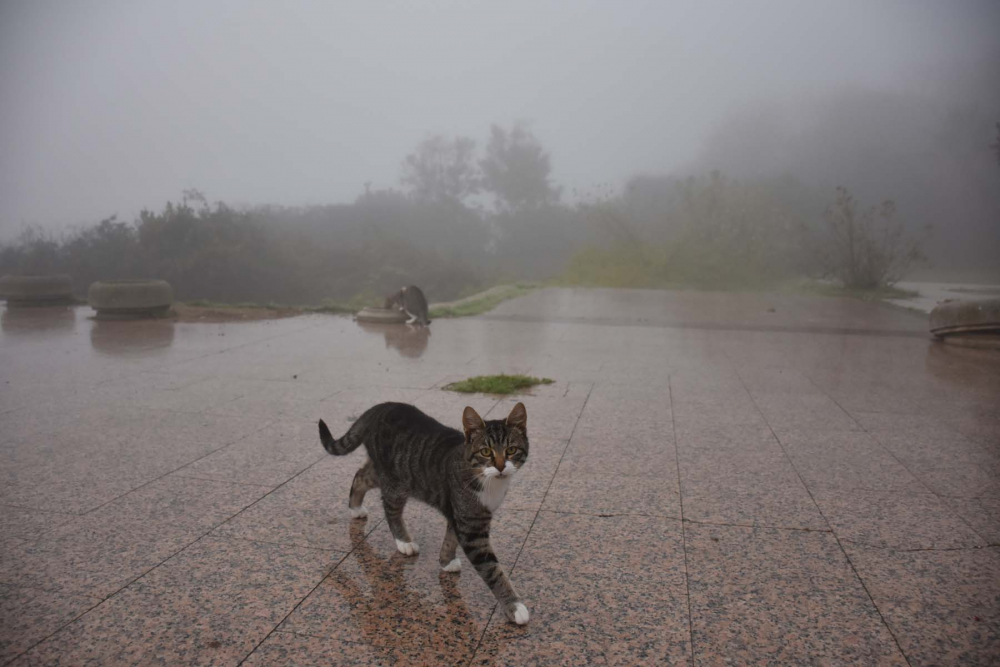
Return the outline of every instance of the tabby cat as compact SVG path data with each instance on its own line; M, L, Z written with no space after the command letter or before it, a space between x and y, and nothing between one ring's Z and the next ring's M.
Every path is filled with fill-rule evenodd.
M418 323L422 326L429 325L428 312L428 303L421 289L414 285L402 287L400 291L385 298L384 308L391 308L395 307L404 312L410 317L406 324Z
M413 406L399 403L382 403L367 410L340 439L334 439L325 423L319 420L320 439L326 451L334 455L346 455L364 443L369 458L355 474L349 496L349 508L355 519L368 516L362 500L371 488L380 488L387 522L400 552L408 556L418 554L418 545L412 541L403 519L403 510L408 498L415 498L437 508L447 518L447 529L438 559L444 571L459 572L461 564L455 552L458 544L501 605L508 619L519 625L527 624L530 613L511 585L492 548L489 537L491 518L504 498L513 475L526 461L529 448L526 426L526 410L522 403L516 404L506 419L484 421L471 406L464 409L462 419L464 434L440 423Z

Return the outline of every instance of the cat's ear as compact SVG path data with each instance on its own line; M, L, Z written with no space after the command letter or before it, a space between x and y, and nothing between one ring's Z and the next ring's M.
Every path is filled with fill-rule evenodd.
M519 401L514 407L506 420L506 424L508 427L515 428L526 434L526 419L527 419L525 406Z
M485 431L485 424L483 420L472 407L468 406L463 410L463 417L462 421L466 439L466 442L471 441L473 433L480 432Z

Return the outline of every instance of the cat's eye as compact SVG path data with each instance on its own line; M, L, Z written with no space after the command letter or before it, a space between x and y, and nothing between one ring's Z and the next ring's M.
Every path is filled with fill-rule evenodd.
M479 454L484 457L490 457L492 453L491 449L487 447L480 449Z
M506 449L506 454L509 458L510 457L516 454L518 448L515 446L511 446Z

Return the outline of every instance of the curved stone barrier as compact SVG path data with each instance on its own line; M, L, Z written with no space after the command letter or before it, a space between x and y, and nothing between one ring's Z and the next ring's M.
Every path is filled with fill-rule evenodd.
M933 335L940 337L958 334L978 332L989 332L1000 333L1000 298L976 300L956 300L943 302L934 308L930 314L930 330Z
M117 281L99 281L90 285L88 292L89 305L96 310L98 319L130 319L162 316L166 314L173 302L173 290L165 280L119 280Z
M930 331L936 338L959 344L996 348L1000 346L1000 298L973 300L951 300L940 303L931 311L929 321Z
M69 304L74 302L72 291L73 286L71 276L64 274L53 275L6 275L0 278L0 297L5 298L8 306L44 306Z

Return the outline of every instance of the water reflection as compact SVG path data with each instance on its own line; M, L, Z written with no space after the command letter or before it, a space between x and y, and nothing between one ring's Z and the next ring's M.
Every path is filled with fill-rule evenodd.
M43 333L71 333L75 330L76 322L75 308L69 306L17 307L12 308L7 306L0 317L0 327L5 335L21 335L28 336Z
M410 358L418 358L425 352L428 346L431 331L429 327L412 326L403 324L389 324L362 322L356 322L366 332L376 334L381 333L384 337L386 348L393 348L402 356Z
M1000 391L1000 349L976 346L966 346L955 342L933 341L928 344L925 365L929 373L939 379L964 388L972 387L988 389L992 391Z
M365 523L353 521L350 527L352 541L358 545L350 558L359 565L363 579L359 579L353 568L341 566L330 572L329 582L342 598L349 603L354 627L359 631L363 643L375 647L385 646L389 637L395 653L404 656L410 664L448 664L462 661L470 657L483 630L481 624L472 616L459 591L460 576L441 571L436 566L436 557L432 557L441 594L440 598L413 589L405 582L408 573L416 583L424 581L433 586L429 580L419 576L419 561L395 553L389 558L379 557L365 538Z
M170 347L174 339L174 322L169 319L151 319L127 321L103 320L93 319L90 333L91 345L98 352L109 355L132 355L145 352L160 352Z

